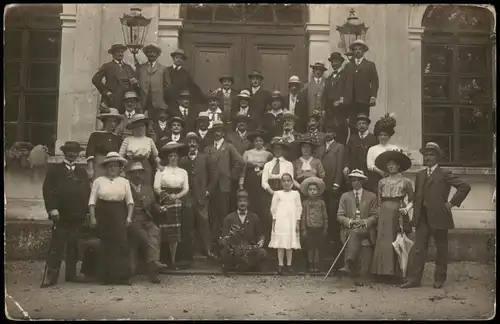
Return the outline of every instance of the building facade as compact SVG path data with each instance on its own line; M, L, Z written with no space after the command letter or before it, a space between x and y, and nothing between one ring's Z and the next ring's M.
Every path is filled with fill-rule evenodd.
M47 145L56 159L60 154L58 148L64 141L75 140L84 143L95 129L99 95L91 82L92 76L102 64L111 59L107 51L111 44L124 42L119 18L132 7L141 8L143 15L152 19L146 42L156 43L164 52L158 59L162 64L170 65L170 51L180 47L188 53L187 67L204 92L218 86L218 75L231 72L238 87L246 85L246 75L255 68L265 74L264 88L285 90L287 79L296 74L304 81L311 77L308 65L318 61L326 62L332 51L344 52L337 26L344 24L351 8L369 28L365 39L370 48L365 56L376 63L380 81L377 105L370 111L373 122L387 112L395 112L397 121L396 135L390 140L410 152L414 163L410 175L421 167L422 161L418 150L425 141L438 142L448 155L444 165L463 175L472 185L472 191L462 207L454 211L458 227L494 227L495 205L490 201L496 181L492 162L496 104L496 55L495 14L493 6L471 5L467 6L399 5L314 4L281 6L251 5L232 7L225 5L137 4L59 4L34 7L8 7L6 17L6 84L5 127L6 147L18 140ZM40 193L17 193L7 178L7 197L20 198L39 197ZM133 56L127 52L125 61L133 65ZM145 56L138 55L139 62L145 60Z

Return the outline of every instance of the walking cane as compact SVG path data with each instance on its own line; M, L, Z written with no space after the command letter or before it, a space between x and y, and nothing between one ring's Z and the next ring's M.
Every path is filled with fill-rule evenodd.
M51 233L51 240L49 245L49 249L48 251L44 269L42 280L40 288L43 288L43 285L45 281L48 269L48 263L50 256L51 251L53 247L53 235L56 229L56 222L53 222Z
M329 270L325 276L323 280L324 281L325 281L327 277L328 277L334 266L338 260L346 246L350 238L350 235L349 235L340 251L338 255L332 264Z

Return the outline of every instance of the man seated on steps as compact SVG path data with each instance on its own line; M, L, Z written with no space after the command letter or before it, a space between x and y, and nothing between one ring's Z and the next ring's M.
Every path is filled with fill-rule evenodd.
M261 226L259 217L248 210L248 194L244 189L237 192L237 211L233 212L226 216L223 223L222 236L219 243L223 246L221 251L222 271L227 274L228 271L259 271L260 267L266 256L266 252L263 247L264 241L264 235Z

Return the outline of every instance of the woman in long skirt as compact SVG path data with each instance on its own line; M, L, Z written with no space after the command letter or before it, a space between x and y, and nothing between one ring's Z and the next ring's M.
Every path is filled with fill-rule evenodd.
M411 233L412 229L410 223L408 212L413 208L413 197L414 193L411 180L403 176L401 172L405 171L411 167L411 159L399 150L393 150L384 152L378 156L375 162L378 168L388 173L388 177L381 179L378 186L378 194L380 206L377 228L377 237L372 264L372 273L379 276L385 281L393 281L400 284L402 280L402 274L396 253L392 245L401 229L401 225L405 233ZM408 198L408 205L405 204L405 198Z
M180 152L185 148L185 144L174 142L170 142L161 148L160 153L161 158L168 161L167 166L161 171L157 171L154 181L154 190L159 196L159 200L161 207L161 213L159 223L161 234L161 249L169 248L171 265L175 268L175 261L178 243L181 241L181 220L183 208L183 198L189 191L189 183L187 171L178 166L178 162L181 154ZM162 263L167 263L166 260L161 260ZM165 252L160 254L164 256Z
M96 117L103 122L103 130L93 132L90 136L87 145L86 153L87 165L87 170L90 179L94 180L106 174L106 170L101 163L109 152L118 152L122 141L122 137L116 134L115 131L123 118L123 116L119 114L118 110L113 108L108 108L109 112L100 114Z
M262 223L264 229L270 228L271 224L268 211L262 202L267 198L268 194L262 187L262 179L263 169L266 162L270 161L273 157L272 153L266 150L264 146L267 134L262 130L257 130L248 135L248 140L253 143L253 148L244 152L243 157L247 167L243 170L242 177L243 185L249 196L249 209L258 215Z
M163 167L160 162L158 150L152 138L146 136L146 131L149 120L144 114L135 114L129 121L126 127L132 130L132 136L126 137L123 141L119 151L120 155L130 161L141 162L144 169L145 175L144 185L148 187L152 185L154 175L151 164L154 164L155 169L162 171Z
M101 252L102 280L104 284L130 284L131 268L129 254L129 248L127 236L127 226L131 223L134 204L129 181L119 176L121 170L125 165L127 161L116 152L109 152L102 163L106 170L106 176L99 177L93 182L91 194L89 200L90 223L92 227L97 226L97 231L101 244Z

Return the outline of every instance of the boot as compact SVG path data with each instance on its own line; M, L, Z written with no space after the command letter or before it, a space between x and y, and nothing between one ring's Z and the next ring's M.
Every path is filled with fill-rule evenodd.
M48 270L47 273L47 278L44 278L44 282L42 282L41 287L41 288L45 288L49 287L54 286L57 284L58 278L58 271L54 270Z

